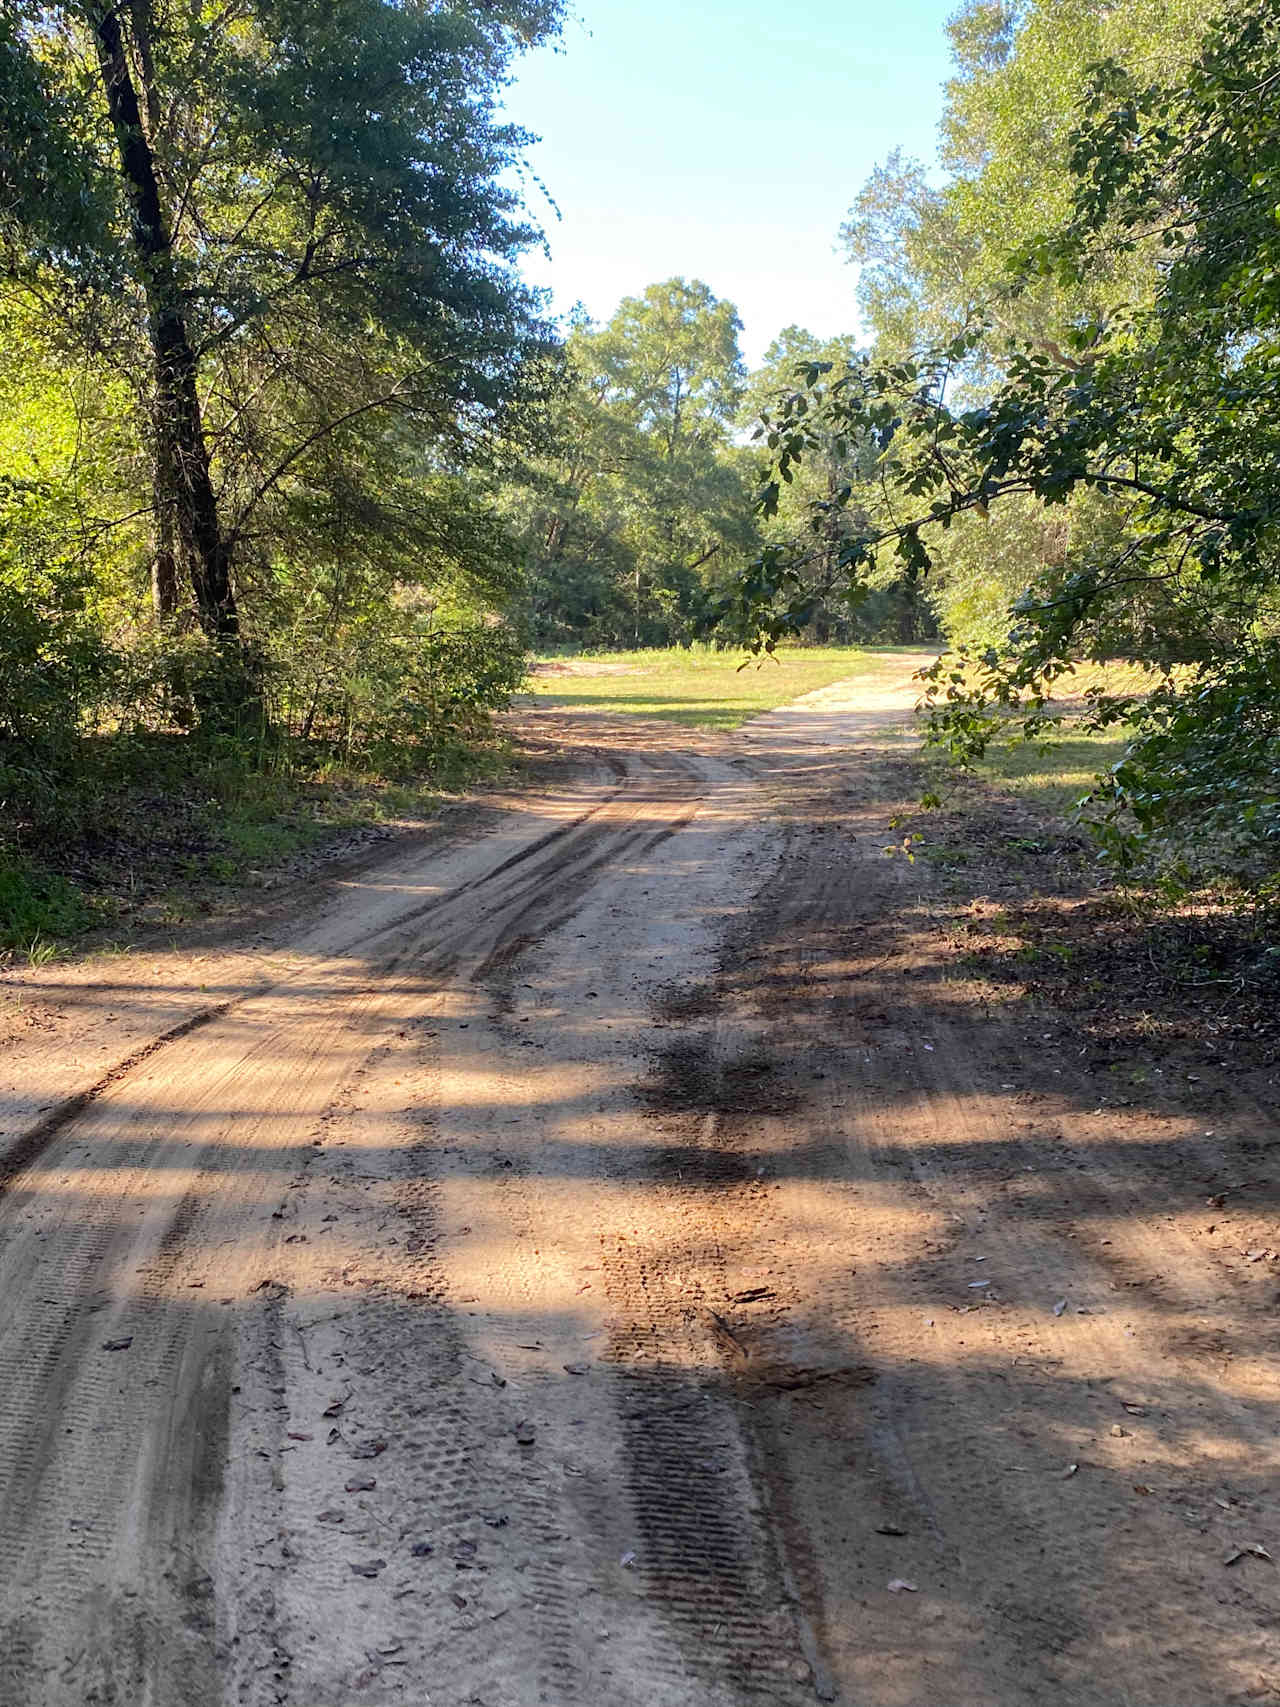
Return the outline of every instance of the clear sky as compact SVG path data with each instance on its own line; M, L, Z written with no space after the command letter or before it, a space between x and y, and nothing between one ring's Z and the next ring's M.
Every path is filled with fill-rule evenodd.
M531 254L523 269L532 281L553 288L555 310L564 313L579 299L596 319L607 319L622 298L668 276L698 277L736 304L744 323L743 352L754 362L781 327L796 322L823 336L858 329L853 272L834 251L837 229L864 179L895 145L930 162L949 58L944 25L957 0L577 0L581 21L568 26L560 53L542 49L527 57L507 103L509 116L541 135L530 162L563 213L560 221L541 203L553 259Z

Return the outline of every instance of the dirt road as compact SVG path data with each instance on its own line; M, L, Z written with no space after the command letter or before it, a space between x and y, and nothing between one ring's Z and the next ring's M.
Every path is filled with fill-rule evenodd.
M595 755L573 782L327 879L240 945L194 944L30 972L12 980L0 1077L0 1532L3 1707L355 1707L362 1702L462 1707L706 1707L841 1701L848 1707L1018 1707L1031 1702L1189 1707L1278 1698L1276 1253L1213 1195L1227 1175L1266 1172L1274 1115L1256 1081L1171 1086L1122 1106L1063 1021L989 1003L939 969L929 922L937 874L884 853L907 782L900 758L910 659L899 685L873 699L830 688L729 738L535 712L542 734Z

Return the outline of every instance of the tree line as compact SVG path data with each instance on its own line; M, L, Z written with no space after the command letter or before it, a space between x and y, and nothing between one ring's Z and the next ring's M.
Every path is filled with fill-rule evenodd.
M766 544L795 531L813 478L823 490L859 476L857 457L840 455L828 444L796 489L796 502L779 517L765 518L758 507L762 462L749 434L767 400L791 384L798 363L847 356L856 348L854 338L823 341L798 326L787 328L771 343L760 366L749 372L740 353L737 311L700 281L677 278L656 283L623 303L604 326L578 316L565 341L561 373L542 445L498 485L495 502L521 544L527 579L522 609L534 645L620 648L708 641L731 646L743 638L734 621L738 585ZM903 576L894 572L869 601L816 601L802 632L813 640L916 639L936 633L934 613L904 590Z
M320 9L304 0L83 0L55 6L14 0L0 20L0 782L8 844L55 820L100 755L240 753L246 762L414 763L478 730L521 680L528 647L634 646L706 640L761 649L783 638L947 640L958 650L935 677L935 733L960 755L977 753L1014 706L1041 728L1046 695L1075 658L1125 656L1150 663L1160 683L1141 703L1101 700L1094 715L1132 731L1124 762L1104 784L1102 832L1119 860L1157 857L1171 875L1212 867L1267 884L1280 825L1280 643L1274 515L1278 1L970 0L954 18L937 168L891 155L855 196L838 240L857 269L863 333L827 341L788 327L754 373L742 361L736 310L695 279L640 288L606 323L552 324L518 266L541 232L518 187L529 137L502 117L502 92L521 53L557 37L561 0L341 0Z

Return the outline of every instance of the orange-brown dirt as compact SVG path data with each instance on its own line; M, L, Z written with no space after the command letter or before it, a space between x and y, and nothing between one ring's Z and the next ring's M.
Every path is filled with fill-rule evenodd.
M893 692L830 687L724 738L599 717L529 712L534 738L573 756L570 779L310 880L242 941L210 938L14 974L0 1028L0 1476L0 1701L7 1707L354 1707L363 1702L462 1707L732 1707L826 1701L853 1707L1205 1707L1278 1698L1276 1122L1269 1024L1232 1025L1215 980L1144 1001L1114 916L1048 874L1042 829L1009 821L1020 860L981 842L953 860L886 857L912 793L909 659Z

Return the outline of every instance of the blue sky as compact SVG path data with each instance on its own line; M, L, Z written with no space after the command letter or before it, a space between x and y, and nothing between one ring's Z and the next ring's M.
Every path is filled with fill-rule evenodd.
M580 299L596 319L608 318L621 298L675 273L704 279L717 294L735 302L744 321L743 350L753 362L781 327L796 322L823 336L857 329L853 271L834 253L835 235L848 206L872 169L896 146L930 161L949 61L944 26L959 0L643 0L580 0L581 22L569 24L559 53L542 49L526 58L507 102L509 116L541 135L529 161L561 209L560 222L541 203L553 258L528 257L526 276L552 288L559 313Z

